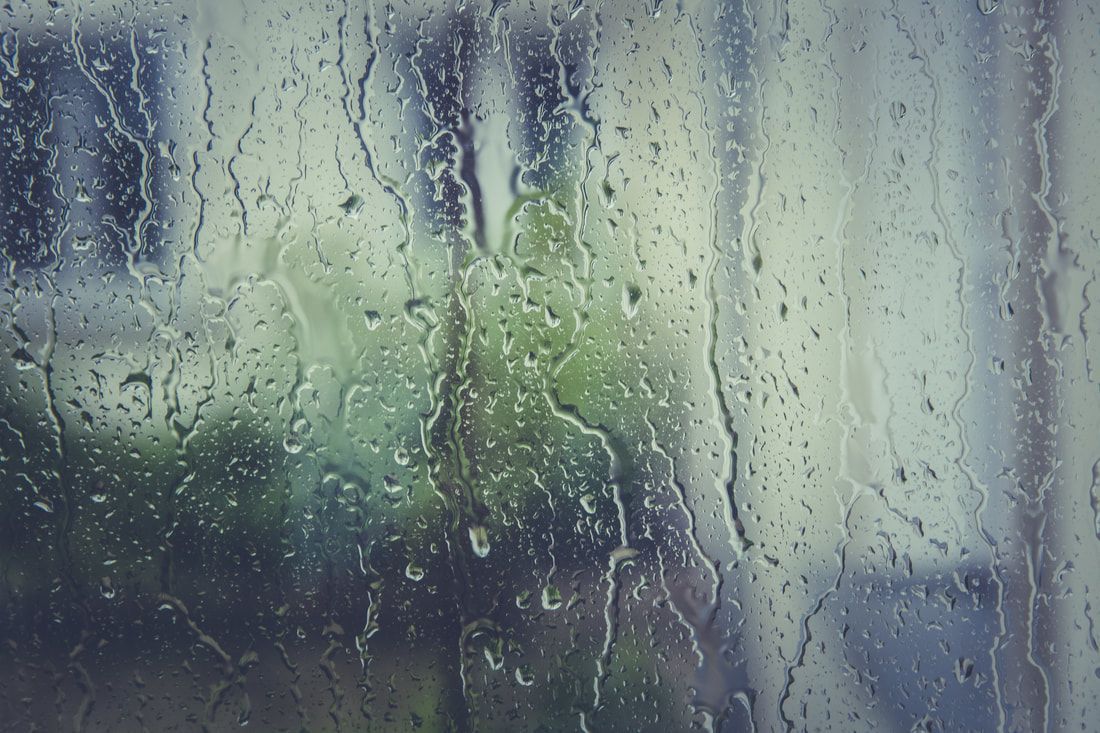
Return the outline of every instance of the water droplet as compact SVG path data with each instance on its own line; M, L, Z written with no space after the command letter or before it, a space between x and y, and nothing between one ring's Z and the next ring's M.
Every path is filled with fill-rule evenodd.
M633 284L628 284L624 286L622 293L622 309L627 319L632 319L638 314L640 300L642 299L642 292L640 288Z
M354 218L358 218L364 206L364 202L362 198L356 194L352 194L339 206L345 215Z
M542 607L546 610L556 610L560 608L562 604L562 598L559 590L554 585L550 585L543 588L541 601Z
M490 551L490 543L487 529L483 526L479 525L472 525L468 531L472 549L475 555L480 558L486 557Z
M103 597L109 600L115 598L116 592L113 586L111 578L108 576L103 576L100 581L100 592Z

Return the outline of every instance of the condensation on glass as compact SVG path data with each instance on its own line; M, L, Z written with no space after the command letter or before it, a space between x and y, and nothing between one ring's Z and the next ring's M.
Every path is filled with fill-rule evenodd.
M1082 730L1100 716L1100 485L1099 298L1098 19L1091 2L864 3L577 0L571 2L10 2L0 11L0 728L11 730L509 731Z

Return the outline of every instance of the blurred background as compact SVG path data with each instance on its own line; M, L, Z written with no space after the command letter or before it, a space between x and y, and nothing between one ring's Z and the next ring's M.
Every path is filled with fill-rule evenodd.
M1096 729L1100 690L1100 449L1096 297L1100 264L1098 15L1092 2L515 1L391 2L10 2L0 17L0 730L543 731L1036 731Z

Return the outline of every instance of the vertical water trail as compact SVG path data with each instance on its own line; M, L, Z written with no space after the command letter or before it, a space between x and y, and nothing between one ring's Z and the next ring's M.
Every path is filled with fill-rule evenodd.
M958 274L955 284L959 301L959 328L965 339L965 347L969 360L963 376L962 392L952 406L951 415L957 429L961 447L955 462L967 479L971 492L977 495L973 515L974 525L989 554L988 574L997 588L996 613L999 619L999 634L1003 635L1006 629L1004 614L1001 605L1004 591L1002 579L997 571L998 555L996 544L984 524L982 515L990 500L988 487L968 462L971 451L970 441L962 414L963 408L970 396L977 356L970 321L970 307L966 294L970 279L968 258L959 246L942 201L943 188L938 159L942 149L941 133L943 92L938 77L931 70L928 52L923 50L911 31L902 21L902 15L895 0L893 13L898 29L905 35L921 63L921 69L932 90L929 133L930 153L925 165L932 182L932 209L944 234L944 240L959 265ZM990 642L989 655L993 688L999 717L998 726L1003 729L1006 722L1004 703L1002 699L996 651L998 640L995 636Z
M717 287L717 274L723 258L718 219L722 180L719 165L720 152L716 149L713 132L707 123L709 111L701 91L697 90L695 95L700 107L701 124L705 133L713 180L709 204L707 240L710 252L705 275L707 321L705 350L707 355L707 368L710 381L710 394L714 403L724 446L722 472L718 477L719 489L719 503L724 507L723 514L735 563L739 561L752 544L746 539L738 514L735 485L737 481L737 434L733 424L733 414L726 397L718 357L719 331L719 295ZM701 86L705 81L703 62L705 45L694 23L689 17L688 22L696 39L699 55L698 82ZM714 590L714 613L720 604L720 587Z
M836 498L842 521L840 525L841 537L834 551L838 565L837 573L831 584L819 595L810 611L802 620L798 650L792 663L788 665L783 690L779 702L779 714L789 730L794 730L794 719L788 716L784 709L792 696L795 672L803 666L812 636L810 626L814 618L823 611L828 598L838 595L845 574L848 548L855 538L850 526L850 518L859 499L868 490L853 479L849 464L849 449L858 413L852 401L849 353L852 348L851 325L852 301L845 275L848 238L845 232L854 214L853 200L856 190L869 179L878 142L876 105L867 113L874 128L870 148L865 154L863 170L855 180L850 180L844 165L852 151L841 145L841 134L844 129L841 90L843 80L838 72L830 65L835 82L832 99L836 117L833 129L833 144L841 154L840 177L844 192L838 205L831 238L835 244L836 260L837 295L843 310L843 324L837 335L840 369L839 379L841 396L837 406L838 418L842 428L839 450L840 468ZM842 498L838 485L847 483L852 491L847 499ZM874 76L875 96L877 100L878 77Z
M593 10L593 26L590 32L591 73L587 90L573 90L566 79L564 65L559 61L559 86L568 101L565 107L587 134L583 171L577 190L574 240L582 255L582 264L579 276L574 272L574 282L580 301L574 310L574 328L567 348L556 357L544 374L542 392L553 414L585 434L596 439L610 462L607 483L617 512L619 548L610 554L604 579L607 589L603 610L605 629L603 644L592 683L593 703L589 710L579 712L581 730L588 731L589 717L598 711L602 703L602 686L609 672L611 652L617 632L618 569L625 555L629 555L628 516L622 493L622 482L631 480L624 470L625 455L622 447L609 428L583 416L579 406L563 402L558 391L559 375L566 365L580 353L582 338L589 321L588 310L592 303L592 272L594 252L586 237L589 221L590 205L587 193L589 181L594 172L593 156L599 149L599 123L592 113L590 102L591 95L598 87L596 62L602 41L602 0L598 0Z

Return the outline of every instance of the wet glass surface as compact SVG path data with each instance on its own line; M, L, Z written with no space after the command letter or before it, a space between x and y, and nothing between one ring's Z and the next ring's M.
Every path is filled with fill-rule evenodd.
M1100 259L1098 18L1092 3L625 2L30 2L0 8L0 730L570 731L825 731L1090 730L1099 716L1100 393L1096 374Z

